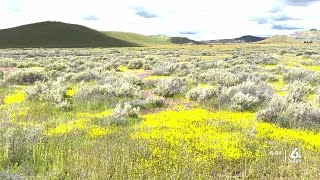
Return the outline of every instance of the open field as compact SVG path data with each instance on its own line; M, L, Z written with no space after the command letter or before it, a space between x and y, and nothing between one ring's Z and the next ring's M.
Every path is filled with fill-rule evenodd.
M172 46L164 45L152 47L122 48L44 49L0 49L0 179L239 179L320 179L320 155L320 53L318 44L297 44L242 44L203 46ZM296 147L299 154L292 153Z

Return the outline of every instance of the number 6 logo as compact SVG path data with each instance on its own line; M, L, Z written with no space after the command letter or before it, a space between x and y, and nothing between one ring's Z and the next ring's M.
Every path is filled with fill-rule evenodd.
M293 159L301 159L302 157L298 151L297 150L299 149L295 148L294 148L292 152L290 154L290 158Z

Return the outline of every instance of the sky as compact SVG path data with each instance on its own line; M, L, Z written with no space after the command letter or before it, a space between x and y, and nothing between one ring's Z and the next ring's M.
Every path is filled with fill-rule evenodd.
M294 32L309 29L320 29L320 0L195 0L99 0L0 0L0 29L8 28L26 24L44 21L59 21L67 23L79 24L102 31L117 31L132 32L147 35L155 35L182 36L197 40L207 40L239 37L245 35L265 36L290 34Z

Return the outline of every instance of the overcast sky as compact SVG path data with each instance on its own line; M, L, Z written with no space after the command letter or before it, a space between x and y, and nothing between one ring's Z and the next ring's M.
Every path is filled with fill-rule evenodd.
M251 35L266 36L278 34L288 34L306 29L316 28L320 29L320 0L157 0L53 0L0 0L0 29L31 23L42 21L52 20L84 25L98 30L107 31L122 31L139 33L147 35L163 34L171 36L185 36L197 40L203 40L229 38L238 37L244 35Z

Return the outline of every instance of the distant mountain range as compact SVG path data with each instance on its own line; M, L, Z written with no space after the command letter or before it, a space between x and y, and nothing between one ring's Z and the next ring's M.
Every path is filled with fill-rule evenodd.
M306 31L297 32L289 36L290 37L296 40L301 42L303 41L307 41L320 42L320 30L315 29L311 29Z
M78 47L129 47L148 46L159 45L182 44L193 44L202 45L220 43L252 43L256 42L261 43L290 43L308 41L320 42L320 31L316 29L312 29L307 31L298 32L288 36L275 36L268 38L248 35L232 39L209 40L203 41L197 41L184 37L171 37L164 35L158 35L148 36L134 33L110 31L102 32L80 25L57 22L46 21L46 22L35 23L7 29L0 30L0 48L50 48L57 47L61 48Z
M221 43L246 43L262 41L263 40L267 38L263 37L260 37L248 35L240 37L239 38L227 39L211 40L201 41L206 44Z

